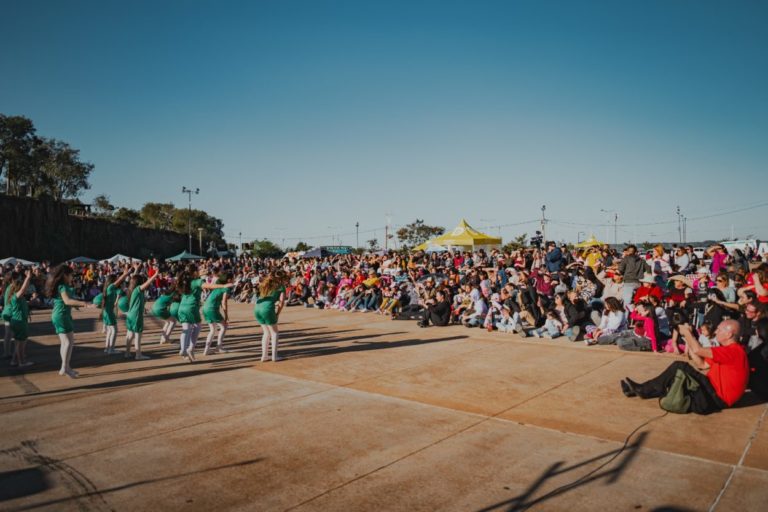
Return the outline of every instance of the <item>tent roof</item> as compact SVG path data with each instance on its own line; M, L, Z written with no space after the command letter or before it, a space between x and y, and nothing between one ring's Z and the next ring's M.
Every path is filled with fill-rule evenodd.
M449 232L416 247L417 250L424 250L428 247L437 245L445 247L469 247L489 245L501 245L502 239L482 233L473 228L467 223L465 219L462 219L455 229Z
M331 254L327 250L321 247L320 247L309 250L302 255L303 258L316 258L325 257Z
M97 260L87 257L83 256L79 256L74 258L67 260L67 262L72 263L93 263L97 262Z
M27 260L20 258L13 257L10 257L0 260L0 265L4 265L8 264L13 265L20 264L28 266L33 265L37 265L38 263Z
M129 262L141 262L141 260L137 258L133 258L119 253L111 257L106 259L100 260L100 263L108 263Z
M183 252L172 257L166 258L166 261L173 261L194 260L198 260L205 259L204 257L193 254L185 250Z
M579 248L584 248L588 247L605 245L605 243L598 240L596 238L594 235L590 235L592 236L588 239L580 243L575 245L574 247Z

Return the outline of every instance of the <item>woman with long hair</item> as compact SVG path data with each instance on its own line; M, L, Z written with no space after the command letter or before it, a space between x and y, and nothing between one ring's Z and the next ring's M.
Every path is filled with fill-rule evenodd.
M277 350L279 334L278 327L278 319L285 303L285 285L287 281L285 273L279 269L265 276L259 287L259 297L256 302L254 314L263 331L262 344L262 354L261 361L265 362L268 358L268 349L271 342L273 363L278 361Z
M207 338L203 355L208 355L215 332L218 328L217 345L218 352L223 353L228 352L223 347L223 340L227 329L228 319L228 300L230 288L218 288L211 291L203 305L203 317L209 327L209 332ZM216 282L219 285L231 282L231 274L228 272L223 272L218 275Z
M9 287L10 293L10 301L8 305L10 309L10 325L15 343L15 348L11 362L11 366L17 366L21 368L34 364L26 359L26 343L28 339L28 328L29 310L25 295L28 289L32 275L31 269L27 269L23 275L24 279L22 281L22 274L18 273L16 279L12 281Z
M105 279L100 306L102 309L102 320L106 330L105 348L104 352L108 354L114 354L117 335L117 321L116 306L121 284L128 276L131 270L127 265L122 274L116 278L113 274L108 275Z
M126 316L126 326L127 330L126 339L126 346L124 357L129 359L131 341L134 341L135 357L136 360L145 360L150 358L141 354L141 341L143 330L143 317L146 297L145 296L146 291L160 274L158 269L155 268L154 274L142 283L142 276L138 274L140 266L137 266L130 280L128 295L129 299L129 307Z
M79 374L71 368L70 364L74 342L74 332L71 311L71 307L82 308L92 307L87 303L73 298L74 292L72 287L73 275L73 269L65 264L61 264L52 271L46 283L46 295L53 300L53 307L51 319L60 341L60 352L62 364L58 375L66 375L74 379Z
M196 265L192 264L184 271L180 275L178 279L178 289L181 294L181 299L178 311L178 318L182 325L182 332L180 342L180 355L188 358L190 362L194 362L194 350L200 331L201 316L200 314L201 296L203 289L210 289L227 288L231 284L216 284L204 283L201 277L206 273L200 273Z

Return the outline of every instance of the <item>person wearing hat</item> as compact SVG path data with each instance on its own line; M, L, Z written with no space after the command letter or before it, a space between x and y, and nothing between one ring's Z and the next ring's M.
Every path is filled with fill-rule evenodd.
M632 302L634 305L650 295L654 295L661 301L663 297L663 293L660 287L656 283L654 276L647 272L640 281L641 287L636 290Z
M675 305L680 305L685 302L692 289L692 282L684 276L677 274L679 275L674 275L669 278L668 285L669 290L667 299L669 303L673 303Z

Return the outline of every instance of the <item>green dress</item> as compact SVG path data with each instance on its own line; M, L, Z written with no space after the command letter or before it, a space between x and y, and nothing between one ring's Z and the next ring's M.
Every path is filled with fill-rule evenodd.
M70 298L74 296L74 290L70 287L64 284L60 284L53 299L53 307L51 319L57 334L64 334L73 332L73 326L71 314L71 307L66 305L62 298L62 293L66 292Z
M28 338L28 323L29 313L28 304L25 298L18 298L15 294L11 297L10 304L10 323L13 336L16 341L26 341Z
M182 323L191 323L196 324L201 322L200 310L200 306L202 290L202 279L195 279L190 284L190 294L182 294L180 305L178 311L178 320Z
M145 301L145 297L144 293L139 286L136 286L131 293L128 310L126 314L126 326L128 330L137 333L143 333L143 320Z
M178 320L178 311L180 306L180 302L172 302L169 308L169 313L171 318L175 320Z
M211 291L211 292L204 303L203 308L203 318L208 323L221 323L224 319L220 311L220 310L224 295L229 292L229 288L219 288Z
M105 325L113 326L118 324L114 305L117 300L121 290L113 284L107 285L106 293L103 298L103 307L102 318Z
M104 294L100 293L94 297L92 301L92 302L95 306L100 307L103 301L104 296L102 295Z
M119 298L117 302L118 306L118 309L124 313L128 313L130 302L129 304L129 299L126 294L119 290L118 295Z
M254 314L258 323L262 325L276 325L278 320L275 308L277 302L280 298L281 294L285 291L285 287L280 287L271 294L267 296L258 298L255 305Z
M10 283L6 288L4 292L4 298L2 314L2 318L4 322L10 322L11 318L10 299L10 294L11 288Z
M166 320L171 316L169 309L172 299L172 295L161 295L154 303L152 307L152 312L153 316Z

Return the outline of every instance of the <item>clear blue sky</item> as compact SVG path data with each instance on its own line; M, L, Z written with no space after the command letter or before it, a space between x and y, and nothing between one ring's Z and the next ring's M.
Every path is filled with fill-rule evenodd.
M477 226L515 223L540 217L540 205L547 204L548 234L574 241L581 231L606 237L607 210L617 210L622 225L674 220L677 204L691 218L766 202L768 146L768 3L759 1L560 2L548 1L215 1L27 1L3 2L3 42L0 48L0 112L31 117L41 134L70 141L97 167L83 201L105 192L118 205L137 208L149 200L186 205L181 186L201 187L193 204L223 219L229 240L267 237L279 241L305 235L324 236L315 243L331 243L331 233L352 233L359 220L362 242L373 236L365 231L383 226L388 212L396 225L418 218L450 228L462 217ZM767 206L746 212L688 222L688 239L721 238L731 233L768 238ZM677 239L676 223L653 226L621 226L618 239ZM501 228L504 238L537 229L527 225ZM340 242L355 243L354 236L344 236Z

